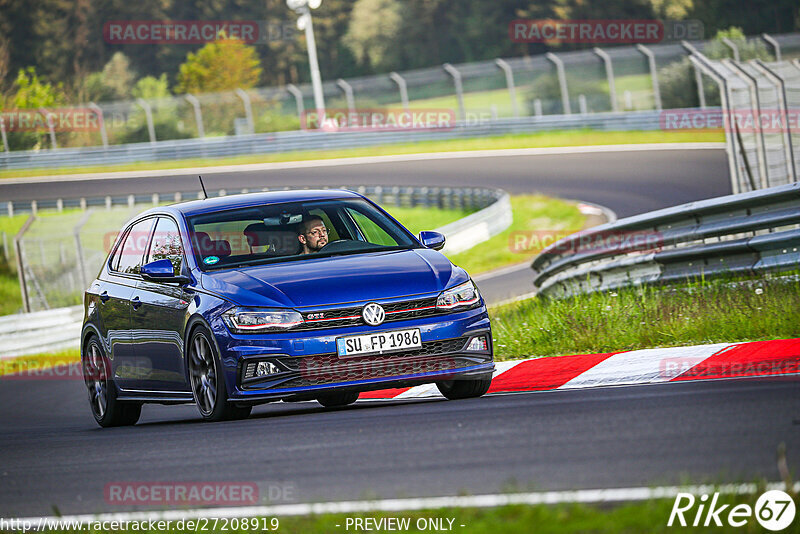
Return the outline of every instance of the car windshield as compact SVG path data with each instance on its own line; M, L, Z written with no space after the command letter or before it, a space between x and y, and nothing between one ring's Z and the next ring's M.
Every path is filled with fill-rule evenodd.
M411 248L419 246L408 231L369 203L361 199L331 200L283 203L227 210L192 216L187 219L192 238L193 250L199 266L205 270L252 264L302 260L319 257Z

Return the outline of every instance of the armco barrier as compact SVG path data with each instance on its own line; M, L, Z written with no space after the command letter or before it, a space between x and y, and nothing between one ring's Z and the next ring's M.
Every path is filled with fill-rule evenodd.
M512 222L510 198L507 192L498 189L480 188L446 188L359 186L349 188L376 200L380 203L402 206L422 206L479 209L470 215L436 230L446 235L447 243L444 252L455 253L469 248L505 230ZM43 311L0 317L0 359L78 347L82 314L81 305ZM44 286L44 282L31 289L32 294ZM96 265L85 267L96 270ZM31 301L26 306L30 309ZM32 273L33 269L26 269Z
M143 161L156 161L198 158L212 158L250 154L264 154L294 151L354 148L387 144L433 140L442 140L543 131L557 129L636 130L656 130L660 128L660 114L657 110L619 113L596 113L584 115L555 115L460 122L454 127L391 131L340 131L336 132L314 131L293 131L222 137L176 140L117 145L106 147L65 148L33 151L14 151L0 154L0 169L46 168L59 167L77 162L82 166L119 164Z
M83 313L82 305L24 314L18 314L0 317L0 359L9 358L29 354L50 352L64 349L77 348L79 342Z
M733 275L743 276L800 269L800 182L792 184L685 204L623 219L569 236L547 248L533 261L532 268L536 273L534 284L541 294L558 297L630 286L667 283L702 277Z

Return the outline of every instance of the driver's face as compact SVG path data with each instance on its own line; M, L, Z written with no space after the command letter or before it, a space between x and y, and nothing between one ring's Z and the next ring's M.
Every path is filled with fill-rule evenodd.
M327 229L322 222L317 222L307 228L304 234L306 245L310 251L318 251L328 243L328 236Z

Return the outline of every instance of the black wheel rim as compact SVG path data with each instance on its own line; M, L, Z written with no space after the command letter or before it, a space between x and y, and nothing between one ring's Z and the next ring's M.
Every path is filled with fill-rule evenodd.
M95 342L90 342L84 363L84 377L88 392L89 400L92 411L96 418L101 419L105 416L108 406L108 369L104 358L99 348Z
M189 361L191 385L197 405L203 415L210 415L213 411L216 403L217 385L217 378L213 355L209 341L203 333L198 333L193 338L190 348L190 356Z

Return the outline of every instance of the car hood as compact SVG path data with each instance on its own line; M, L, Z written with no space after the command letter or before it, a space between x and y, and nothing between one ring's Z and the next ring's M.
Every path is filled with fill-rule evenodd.
M203 288L216 293L238 305L247 306L312 307L391 298L435 292L468 280L465 270L455 266L444 255L429 249L379 252L294 261L202 273L201 278Z

